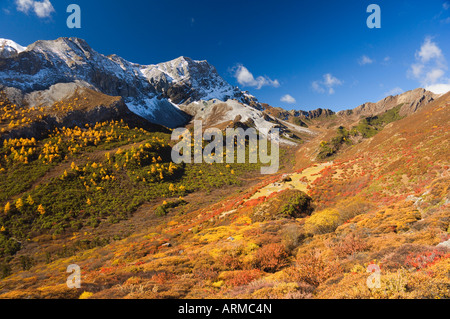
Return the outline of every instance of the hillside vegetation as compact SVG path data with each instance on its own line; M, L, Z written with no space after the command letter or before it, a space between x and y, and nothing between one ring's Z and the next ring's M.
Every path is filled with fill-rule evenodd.
M409 116L399 117L400 106L378 116L363 119L356 127L339 129L335 145L348 144L330 157L324 156L327 165L315 163L288 174L259 177L259 164L196 164L176 165L170 161L170 134L131 127L126 122L114 121L54 130L42 138L4 139L0 154L1 211L0 216L0 298L362 298L450 298L450 250L448 246L450 232L449 93ZM9 126L8 121L21 122L23 110L4 100L0 106L2 127ZM68 289L66 267L77 263L82 269L82 289ZM381 269L381 288L368 288L367 281L370 264Z

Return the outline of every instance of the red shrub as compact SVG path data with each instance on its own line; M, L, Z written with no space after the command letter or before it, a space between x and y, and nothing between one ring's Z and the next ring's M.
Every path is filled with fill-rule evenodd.
M244 205L245 206L249 206L251 207L256 206L262 203L266 200L266 197L265 196L261 196L261 197L247 201Z
M415 268L418 270L426 268L433 265L441 259L444 258L449 258L450 254L447 254L442 251L434 250L433 251L429 251L417 254L412 253L408 255L405 261L406 266Z
M228 283L233 286L239 286L246 285L258 278L262 276L262 272L258 269L252 269L250 270L239 270L232 273L230 275L228 279Z

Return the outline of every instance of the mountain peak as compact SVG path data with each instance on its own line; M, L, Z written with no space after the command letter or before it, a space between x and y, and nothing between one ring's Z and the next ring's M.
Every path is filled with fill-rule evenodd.
M439 96L422 88L418 88L393 96L389 96L375 103L369 102L363 104L351 110L346 110L338 112L338 114L343 115L352 116L356 118L363 116L373 116L391 109L397 106L401 106L400 111L400 115L408 115L413 113L425 105L429 103Z
M20 45L13 41L8 39L0 38L0 57L5 58L11 57L16 55L26 50L27 48Z
M74 52L80 51L92 53L95 51L88 45L86 41L80 38L72 37L61 37L55 40L39 40L35 42L28 47L29 50L35 50L44 52L63 53L61 52L76 51Z
M159 64L143 65L130 62L116 55L106 56L93 50L84 39L73 37L62 37L55 40L40 40L27 47L27 55L19 56L15 63L0 63L0 85L19 89L24 94L40 91L51 95L53 86L59 83L85 83L103 93L112 96L121 96L132 111L152 122L172 127L186 123L185 114L178 109L181 104L187 105L201 100L206 101L214 99L224 101L234 99L251 106L257 108L258 104L255 98L231 85L220 76L215 67L210 64L205 60L198 61L185 56L181 56L173 60Z
M206 61L208 60L195 60L189 57L185 56L181 56L171 61L176 61L185 62L191 64L197 64L201 63L210 64Z

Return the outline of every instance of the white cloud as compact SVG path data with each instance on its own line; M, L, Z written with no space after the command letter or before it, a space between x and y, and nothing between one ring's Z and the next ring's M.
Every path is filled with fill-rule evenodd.
M372 64L374 61L372 59L365 55L363 55L358 61L359 64L361 65Z
M283 96L280 101L290 104L294 104L296 103L296 99L290 95L288 94L287 94Z
M447 1L443 3L443 8L444 10L448 10L450 7L450 2L447 2Z
M438 60L443 58L442 50L438 47L436 43L432 41L431 37L427 37L424 42L420 49L420 51L416 52L416 58L418 58L422 63L426 63L433 59L438 59Z
M444 76L445 72L441 69L435 68L437 69L433 69L426 74L425 81L427 83L435 83Z
M387 56L382 60L381 65L382 65L386 66L390 64L392 59L391 58L390 56Z
M404 90L399 87L396 87L391 90L385 93L384 92L384 96L393 96L398 95L404 93Z
M264 86L266 86L279 87L280 85L279 81L275 79L276 80L273 80L266 76L258 76L256 79L254 76L246 67L242 65L238 65L234 75L240 85L244 86L255 87L256 89L260 89Z
M53 12L55 12L55 11L50 1L51 0L34 1L36 0L15 0L16 6L18 11L23 12L27 14L31 11L32 11L40 18L45 18L50 17Z
M408 71L409 77L419 81L422 87L434 92L442 93L447 91L450 84L450 78L446 77L447 66L447 62L443 53L437 43L435 43L431 37L426 37L422 45L415 55L415 63L413 63Z
M16 0L17 10L23 12L27 13L33 6L33 1L31 0Z
M343 82L329 73L328 73L324 75L323 76L323 80L317 80L312 82L312 89L316 92L322 94L327 92L330 96L331 95L335 93L335 91L334 87L342 85Z
M320 81L314 81L313 83L312 81L312 86L313 90L319 93L325 93L325 89L321 86Z
M341 85L343 83L340 80L333 76L329 73L327 74L324 75L325 82L324 80L325 85L330 87L333 86L337 85Z
M446 93L450 91L450 82L446 84L445 83L437 84L432 85L425 87L425 89L432 92L436 94L442 94Z
M415 78L420 78L420 77L422 74L425 66L423 64L419 64L415 63L417 64L412 64L411 67L410 71Z

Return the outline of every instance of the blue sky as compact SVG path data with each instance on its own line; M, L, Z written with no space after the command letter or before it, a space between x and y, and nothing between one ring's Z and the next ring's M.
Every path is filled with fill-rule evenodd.
M416 1L412 0L353 0L315 1L283 0L275 1L253 0L130 0L126 1L88 0L0 0L0 37L10 39L25 46L39 39L54 39L61 36L74 36L83 38L97 51L104 54L116 54L136 63L149 64L167 61L182 55L201 60L208 60L229 83L251 92L261 101L288 109L312 110L319 107L337 110L352 108L369 101L378 101L390 93L396 94L419 87L428 87L437 91L450 90L450 72L447 67L450 56L450 2L441 0ZM66 7L73 2L81 6L82 29L68 29ZM373 2L381 7L381 29L369 29L366 24L367 6Z

